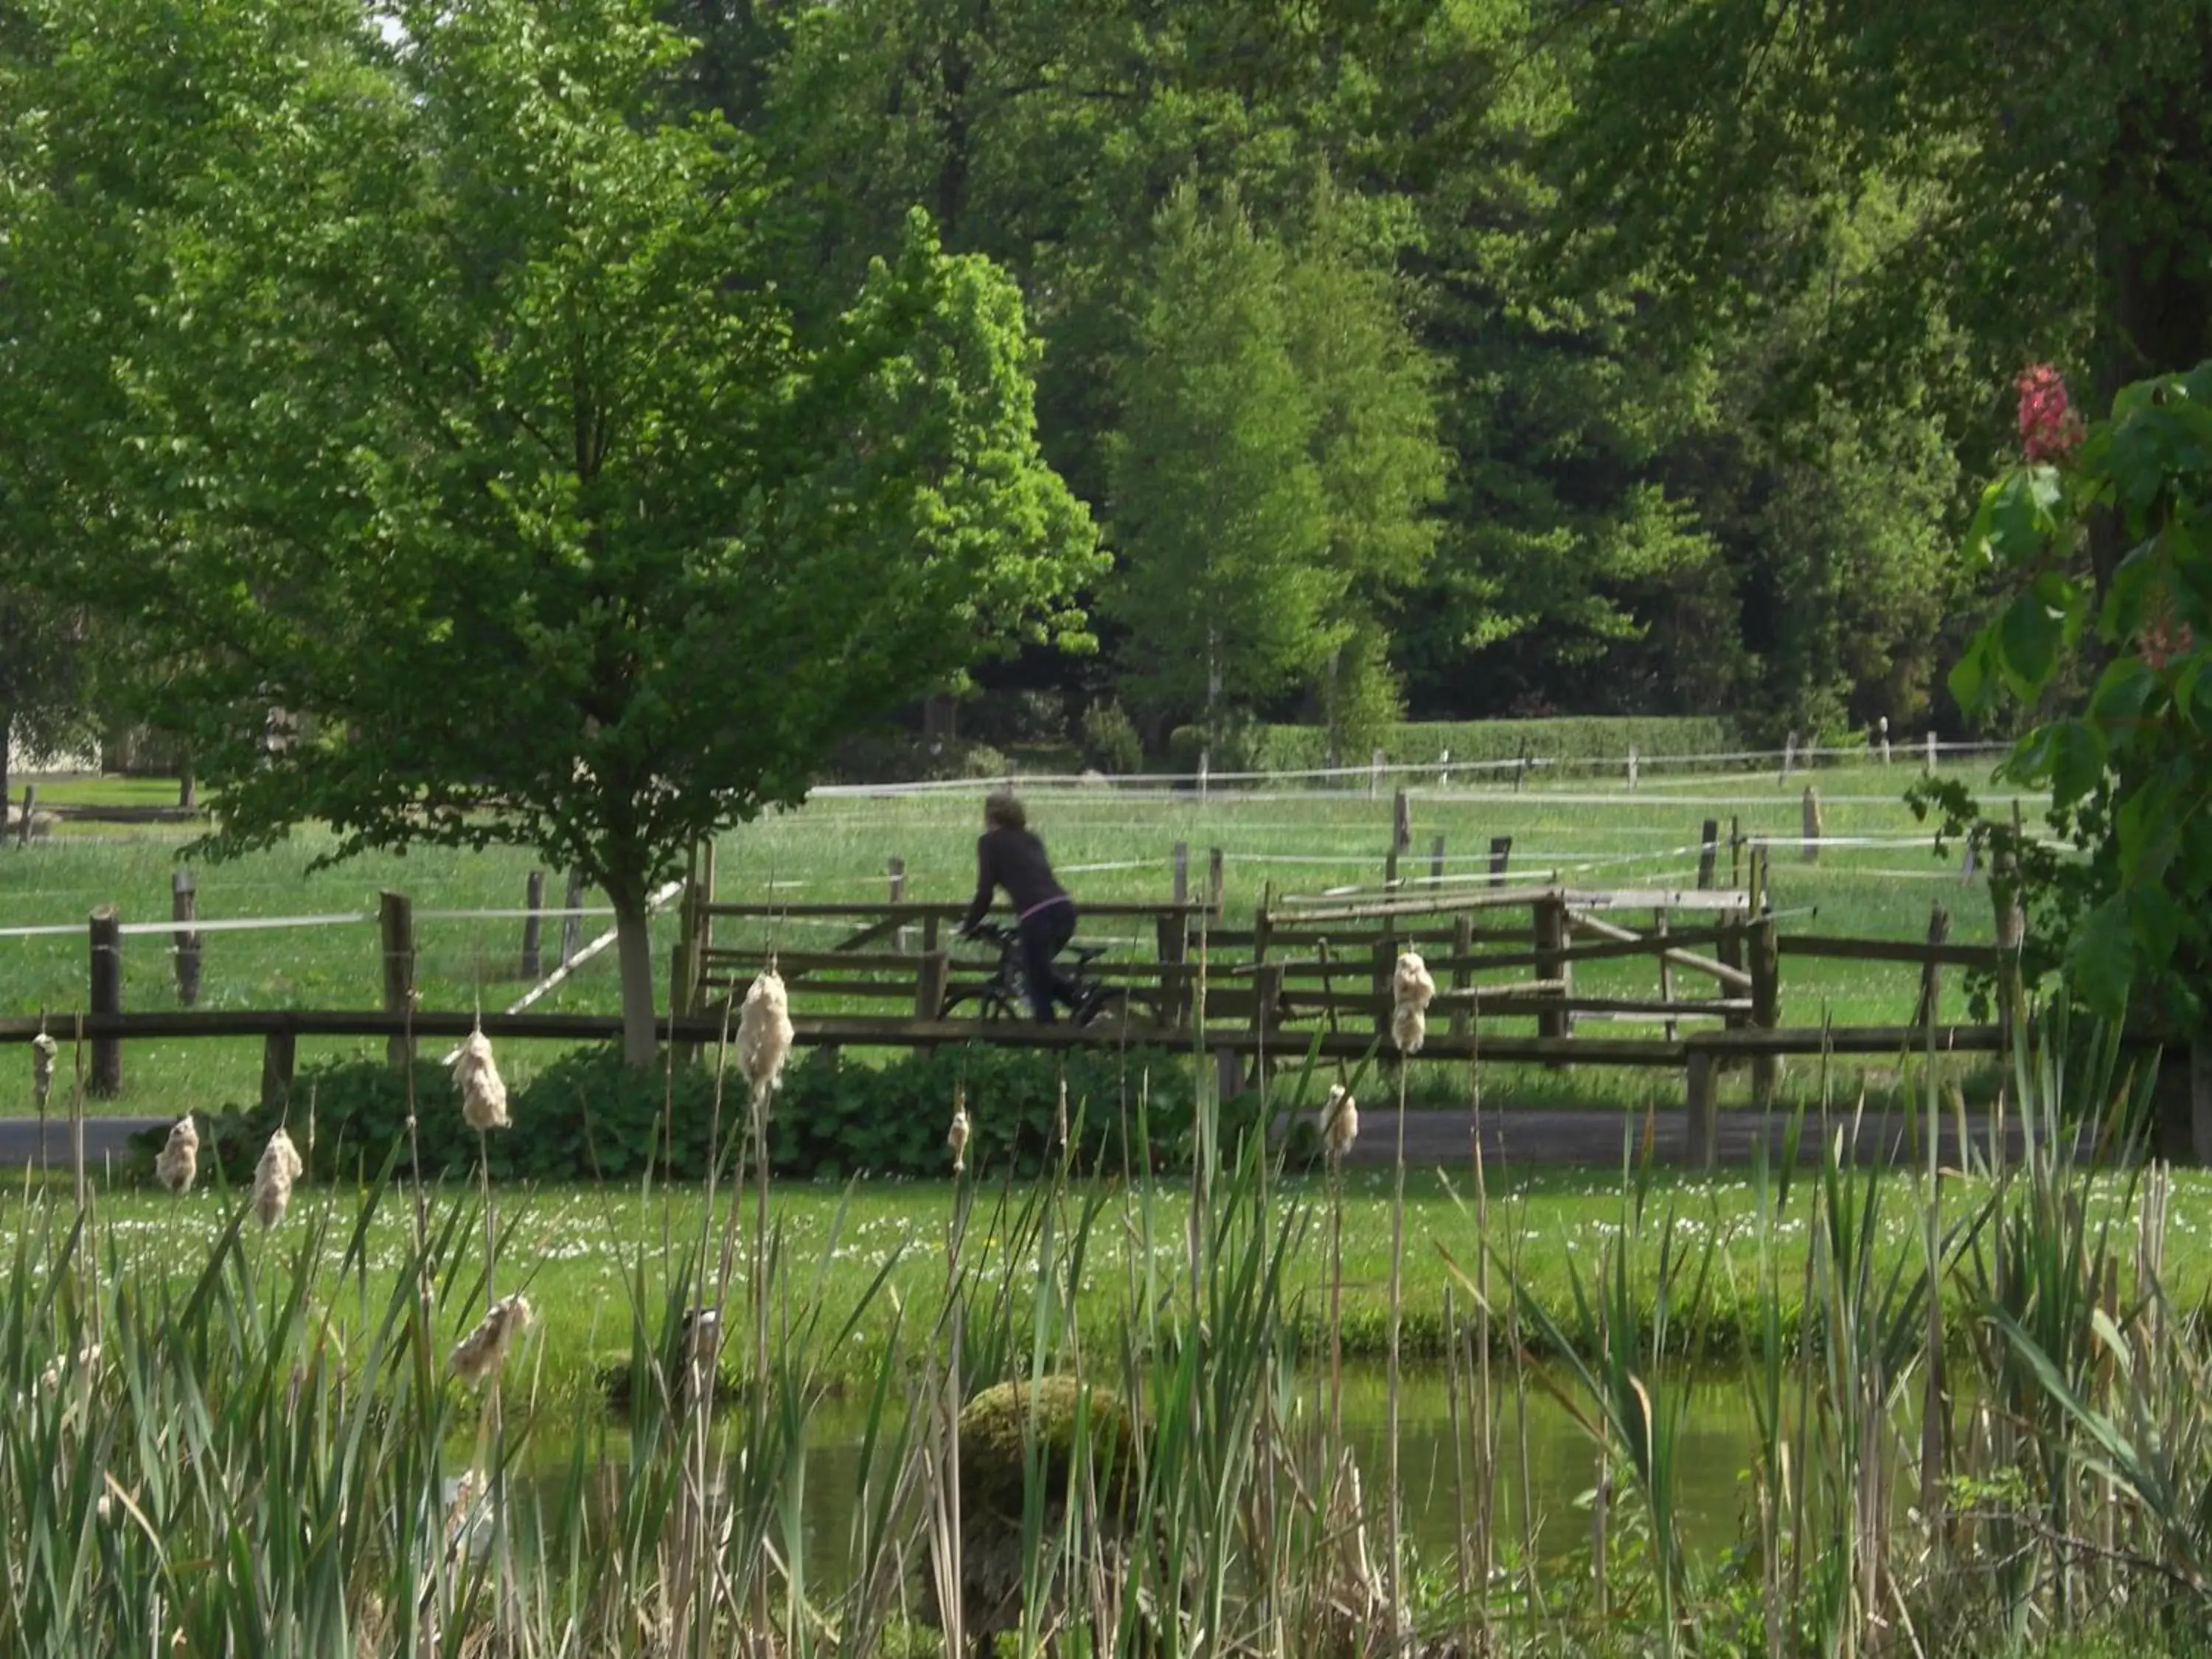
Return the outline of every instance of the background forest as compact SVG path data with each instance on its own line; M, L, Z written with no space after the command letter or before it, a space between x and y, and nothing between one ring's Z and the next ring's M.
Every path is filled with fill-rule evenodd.
M1876 721L1962 731L1942 674L2008 597L1956 554L1976 487L2014 447L2012 380L2029 362L2055 362L2098 408L2122 382L2208 356L2204 121L2212 8L2197 0L2046 6L1738 0L661 0L644 7L699 47L659 58L632 123L718 115L750 201L741 287L778 296L797 337L834 323L878 259L897 262L924 215L945 256L979 256L1018 288L1036 384L1035 443L1096 527L1110 568L1074 528L1068 617L908 714L933 737L1072 744L1109 769L1170 757L1177 729L1232 761L1252 721L1297 720L1323 728L1328 750L1361 757L1389 721L1553 714L1723 714L1749 739L1840 739ZM163 166L222 171L190 78L151 49L111 133L60 186L49 136L14 127L15 186L131 204L160 196ZM0 710L37 738L86 702L87 625L65 584L17 580L0 564ZM4 533L49 559L92 515L37 495L28 461ZM56 85L46 33L0 28L0 65L24 88ZM543 32L599 28L605 6L547 4ZM15 387L69 366L26 355L18 332ZM163 665L174 690L175 649L108 652ZM345 7L315 7L325 47ZM207 17L266 9L204 0Z

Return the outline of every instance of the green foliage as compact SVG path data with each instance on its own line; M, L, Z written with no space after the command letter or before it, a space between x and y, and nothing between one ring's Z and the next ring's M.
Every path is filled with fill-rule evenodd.
M1033 1178L1054 1158L1052 1143L1060 1079L1066 1075L1076 1168L1117 1172L1188 1158L1193 1103L1187 1065L1155 1053L1052 1054L980 1045L901 1058L878 1068L848 1063L817 1050L793 1062L774 1103L770 1121L770 1164L780 1179L839 1181L855 1176L942 1178L950 1170L945 1136L956 1097L964 1097L973 1127L966 1158L975 1179ZM720 1091L722 1157L729 1158L747 1118L744 1085L733 1070L719 1085L711 1060L662 1073L625 1066L612 1052L585 1050L560 1060L516 1090L510 1105L514 1127L486 1137L482 1155L494 1180L623 1181L651 1170L671 1180L693 1181L706 1173ZM407 1079L380 1063L346 1060L302 1069L289 1111L258 1106L199 1115L204 1161L246 1183L270 1133L285 1121L319 1179L376 1171L390 1156L409 1163ZM477 1169L479 1136L462 1121L449 1077L434 1063L418 1061L414 1081L421 1164L428 1175L458 1179ZM1153 1151L1136 1144L1134 1092L1143 1080ZM149 1159L167 1130L146 1138ZM305 1122L313 1099L313 1146Z
M1083 641L1070 592L1101 568L1088 516L1037 453L1030 380L1039 356L1014 284L982 258L946 256L922 214L831 305L805 310L782 297L766 216L775 182L737 133L663 106L664 74L686 51L636 0L495 1L452 15L428 3L400 9L410 49L392 53L331 18L296 52L262 40L257 5L196 11L179 57L201 56L228 134L219 162L177 155L185 177L115 187L163 266L143 303L109 313L45 292L45 326L110 367L78 399L77 444L117 453L103 543L82 568L88 595L164 629L203 776L221 793L220 853L263 846L310 817L337 831L339 854L419 842L526 844L606 890L622 923L633 1059L651 1049L642 902L698 837L801 796L836 742L939 685L1007 637ZM52 6L42 20L58 55L107 64L158 5ZM102 219L56 193L18 228L72 246L100 238ZM54 79L58 124L76 120L83 89ZM271 707L293 722L293 741L268 742Z
M1952 674L1952 691L1971 713L2012 701L2036 708L2079 659L2104 665L2084 708L2039 722L2016 745L1999 776L2051 793L2051 825L2083 857L2072 860L2017 842L2006 823L1984 823L1966 791L1929 792L1926 805L1942 808L1948 831L1990 838L2042 904L2075 991L2101 1012L2116 1013L2139 991L2162 1013L2192 1026L2203 1019L2212 981L2212 562L2204 539L2212 506L2212 365L2125 387L2069 455L2016 468L1988 485L1968 536L1968 553L1999 571L2018 595L1978 636ZM2100 519L2116 529L2126 551L2101 582L2087 557Z
M1742 740L1729 720L1719 718L1644 719L1581 717L1548 720L1418 722L1394 725L1383 730L1366 750L1352 750L1340 757L1343 765L1364 766L1374 746L1382 748L1389 764L1434 764L1447 753L1454 763L1472 764L1518 760L1622 761L1632 745L1645 758L1733 753ZM1327 765L1328 733L1320 728L1303 726L1267 726L1257 728L1242 757L1260 770L1305 770Z
M1087 764L1110 775L1127 775L1141 771L1144 761L1143 743L1133 721L1117 702L1094 702L1085 709L1081 720L1082 755Z
M1005 753L988 744L963 738L939 738L886 729L849 738L836 746L821 770L823 781L835 783L875 784L925 781L1003 778L1009 775L1010 763Z

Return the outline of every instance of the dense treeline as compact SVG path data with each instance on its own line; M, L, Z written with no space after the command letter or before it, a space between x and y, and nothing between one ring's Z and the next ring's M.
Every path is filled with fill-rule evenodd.
M1061 695L987 700L970 725L996 737L1117 696L1153 737L1178 720L1226 725L1256 710L1325 720L1352 738L1404 708L1424 718L1548 712L1736 712L1751 728L1838 733L1875 720L1956 721L1939 677L1980 610L1954 550L1967 489L2005 437L2008 380L2026 361L2051 359L2106 385L2203 355L2200 112L2208 8L2178 0L2130 24L2109 3L2046 14L1958 4L1806 7L1757 0L1581 6L1530 0L1321 0L1303 7L1138 0L872 0L814 9L670 0L671 20L708 43L684 83L779 155L793 246L812 271L853 271L922 203L950 246L985 253L1017 278L1042 339L1041 441L1100 522L1119 566L1097 593L1103 656L1032 659L994 681Z

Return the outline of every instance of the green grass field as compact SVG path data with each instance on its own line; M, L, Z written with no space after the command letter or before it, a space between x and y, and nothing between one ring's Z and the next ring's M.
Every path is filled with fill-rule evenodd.
M1951 911L1954 941L1986 942L1992 928L1986 885L1934 854L1900 797L1919 769L1904 763L1802 770L1785 783L1771 772L1646 777L1633 794L1617 779L1418 790L1412 802L1413 848L1402 873L1425 877L1433 838L1444 838L1447 889L1485 872L1491 838L1510 836L1514 875L1596 889L1691 886L1701 820L1717 818L1722 836L1796 837L1807 781L1821 793L1826 836L1875 844L1826 847L1814 864L1787 846L1772 850L1772 893L1784 929L1918 940L1936 902ZM196 866L202 923L307 916L312 925L205 933L202 1007L377 1006L380 979L375 911L380 889L406 892L416 908L419 988L424 1007L503 1007L520 997L520 917L465 913L520 909L532 855L505 848L477 854L431 848L312 871L331 842L308 828L283 848L219 866ZM1170 848L1187 843L1197 882L1210 848L1224 853L1228 925L1243 927L1267 893L1310 894L1380 883L1392 805L1364 791L1194 795L1062 786L1033 791L1032 817L1078 900L1164 898L1170 891ZM170 879L189 832L89 826L45 843L0 848L0 1012L27 1015L83 1006L88 913L103 902L157 930L125 938L125 1007L174 1006L168 931ZM903 859L909 898L961 902L969 892L981 785L948 793L824 798L728 833L718 848L718 896L727 902L869 901L886 896L888 860ZM258 1083L257 1043L145 1043L127 1051L122 1111L163 1113L246 1098ZM1782 987L1784 1023L1904 1022L1917 994L1913 969L1788 958ZM1527 1079L1530 1092L1623 1103L1677 1098L1680 1079L1654 1073L1576 1080ZM718 944L825 945L845 923L782 916L717 927ZM535 1006L544 1010L613 1010L617 1001L613 953L608 951ZM1577 973L1579 991L1650 995L1658 988L1649 963L1593 963ZM1147 956L1139 928L1105 919L1083 927L1085 939ZM0 1113L28 1108L27 1068L0 1079ZM504 1060L518 1076L553 1057L516 1046ZM656 921L656 952L665 963L677 935L674 917ZM1966 1015L1960 976L1949 975L1944 1015ZM172 800L174 785L157 781L122 788ZM1608 1023L1583 1029L1628 1036L1652 1028ZM1424 1091L1450 1097L1464 1085L1431 1078ZM598 916L583 924L587 942L611 923ZM312 1054L367 1049L364 1044L327 1043ZM1986 763L1958 772L1985 786ZM544 950L554 956L559 925L548 923ZM58 928L27 938L7 929Z
M538 1409L562 1413L596 1400L595 1369L627 1353L636 1316L658 1337L672 1262L698 1249L705 1218L701 1192L563 1186L495 1194L501 1246L493 1279L499 1294L524 1290L538 1316L520 1362ZM785 1185L773 1189L769 1217L783 1239L782 1285L794 1297L819 1292L830 1328L860 1310L838 1369L856 1378L871 1373L888 1343L917 1363L944 1296L955 1192L948 1183L896 1183L854 1189ZM1563 1328L1577 1334L1575 1279L1589 1286L1624 1219L1620 1173L1507 1168L1487 1173L1492 1261L1508 1265ZM1683 1350L1719 1361L1739 1352L1754 1297L1756 1216L1752 1178L1689 1176L1655 1171L1631 1278L1648 1287L1656 1268L1662 1216L1674 1215L1677 1249L1715 1250L1703 1304L1673 1310ZM1188 1188L1171 1182L1154 1189L1103 1187L1075 1297L1086 1340L1110 1344L1125 1311L1174 1285L1186 1251ZM1448 1291L1464 1320L1474 1305L1459 1273L1475 1273L1477 1231L1467 1173L1416 1172L1409 1176L1405 1225L1404 1338L1409 1357L1440 1352ZM388 1193L370 1224L371 1283L340 1279L336 1270L362 1195L346 1184L301 1188L288 1218L267 1236L249 1221L248 1249L274 1263L299 1249L319 1210L331 1212L320 1297L343 1327L361 1309L380 1313L408 1247L413 1210L404 1192ZM180 1200L144 1192L100 1195L94 1231L113 1243L106 1271L190 1275L229 1220L237 1195L204 1188ZM1342 1320L1346 1354L1371 1360L1387 1351L1392 1178L1380 1171L1350 1176L1343 1204ZM1304 1220L1285 1276L1285 1299L1310 1353L1325 1352L1332 1212L1325 1179L1285 1181L1274 1207ZM988 1284L1013 1285L1023 1307L1036 1284L1035 1240L1017 1224L1028 1192L975 1191L962 1255ZM2212 1199L2212 1174L2177 1173L2168 1227L2167 1290L2177 1305L2195 1305L2212 1287L2212 1239L2198 1207ZM1907 1176L1883 1177L1876 1255L1896 1261L1920 1249L1917 1186ZM1805 1283L1812 1182L1798 1182L1771 1236L1785 1289ZM69 1226L67 1192L58 1183L56 1206L0 1199L0 1259L10 1259L21 1229ZM481 1271L480 1213L471 1189L448 1187L433 1194L433 1225L458 1211L467 1274ZM483 1306L480 1279L448 1287L442 1340L458 1340ZM1955 1223L1988 1195L1984 1182L1947 1180L1944 1203ZM1059 1224L1062 1253L1087 1189L1069 1193ZM739 1248L731 1321L741 1327L745 1260ZM1503 1268L1493 1268L1493 1299L1510 1301ZM2135 1222L2118 1220L2121 1254L2131 1248ZM738 1208L741 1228L753 1225L750 1193ZM719 1242L726 1217L726 1188L713 1227Z

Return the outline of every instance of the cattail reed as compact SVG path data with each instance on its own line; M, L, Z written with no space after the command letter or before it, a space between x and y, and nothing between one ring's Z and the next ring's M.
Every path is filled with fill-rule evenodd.
M294 1183L304 1174L304 1164L288 1133L280 1127L271 1136L257 1165L252 1199L254 1212L265 1228L272 1228L283 1218L290 1202Z
M763 1101L778 1087L794 1040L784 982L771 966L756 978L744 999L738 1031L739 1066L758 1101Z
M480 1028L471 1031L455 1056L452 1074L461 1097L464 1118L470 1127L480 1132L509 1127L507 1088L497 1067L489 1040Z
M1391 1024L1392 1042L1402 1055L1418 1053L1425 1041L1425 1012L1437 991L1434 981L1419 952L1407 951L1399 957L1393 980L1394 1005Z
M173 1125L155 1164L155 1174L161 1185L174 1194L188 1194L195 1182L199 1137L193 1118L187 1113Z
M493 1304L483 1320L454 1347L449 1359L449 1369L471 1387L497 1375L513 1342L530 1323L533 1316L527 1299L518 1292Z
M953 1172L956 1176L963 1174L965 1149L970 1136L970 1121L963 1103L957 1103L946 1139L953 1158Z
M43 1115L49 1102L59 1044L48 1034L41 1030L32 1040L33 1099L35 1109Z
M1320 1112L1319 1133L1331 1162L1340 1163L1358 1139L1359 1121L1356 1100L1346 1086L1334 1084Z

